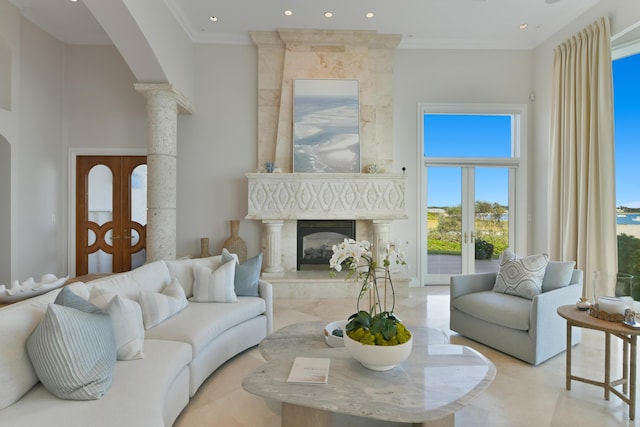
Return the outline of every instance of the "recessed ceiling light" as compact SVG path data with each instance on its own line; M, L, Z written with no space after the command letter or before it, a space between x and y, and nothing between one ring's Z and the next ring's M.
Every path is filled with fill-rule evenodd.
M372 12L368 12L364 15L368 18L372 18L376 15Z
M324 15L326 18L329 18L333 17L333 13L331 12L325 12Z
M523 23L519 25L519 28L522 30L526 29L528 26L528 24L527 23Z
M294 13L290 10L285 10L284 13L284 15L288 16L292 16L293 14Z
M214 16L211 16L209 17L210 21L215 22L219 21L218 20L218 17Z

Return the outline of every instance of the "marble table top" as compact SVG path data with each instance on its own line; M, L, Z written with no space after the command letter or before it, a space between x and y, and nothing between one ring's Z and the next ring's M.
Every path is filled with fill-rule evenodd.
M468 403L491 383L496 373L495 366L481 354L466 346L443 344L439 331L429 328L409 328L414 336L414 345L410 358L388 371L378 372L367 369L349 355L345 348L331 348L325 344L322 333L324 325L319 322L307 322L283 328L264 340L258 348L268 362L243 379L243 387L250 393L288 403L343 414L402 423L419 423L441 418L452 414ZM286 383L293 361L297 356L316 357L326 357L331 359L328 383L319 385Z

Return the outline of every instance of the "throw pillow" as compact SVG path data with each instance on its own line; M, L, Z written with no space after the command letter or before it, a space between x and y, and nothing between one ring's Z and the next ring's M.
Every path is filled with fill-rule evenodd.
M69 288L65 286L58 294L55 300L54 299L54 304L62 305L68 307L74 308L85 312L92 313L105 314L100 308L81 297L75 293Z
M262 251L260 253L235 267L234 288L237 296L259 296L259 279L261 271L263 256Z
M115 295L107 305L104 310L109 314L111 318L114 337L117 350L117 360L132 360L144 358L143 348L144 342L144 327L141 308L137 302Z
M232 260L234 260L238 263L239 261L237 257L237 255L232 254L225 248L222 249L221 258L221 265L226 263Z
M118 360L131 360L138 359L143 357L144 330L144 325L141 308L137 302L115 293L109 293L107 289L99 289L95 287L91 289L89 301L108 313L111 317L114 336L118 353Z
M37 376L47 390L61 399L74 400L95 400L100 398L110 389L116 364L116 350L109 316L105 314L86 312L73 308L56 304L50 304L42 320L27 341L27 350Z
M183 289L178 280L174 278L169 285L164 288L161 293L146 291L140 291L139 303L141 307L144 325L145 329L149 329L179 312L186 307L188 303Z
M576 262L572 261L560 262L562 261L549 261L547 265L542 284L542 292L545 292L566 286L570 284Z
M236 260L232 259L213 271L208 267L198 265L194 266L194 289L193 302L237 302L238 300L234 290Z
M544 254L533 255L520 258L507 248L501 255L499 261L499 268L493 290L499 293L503 293L529 299L542 292L542 282L548 261L548 256Z

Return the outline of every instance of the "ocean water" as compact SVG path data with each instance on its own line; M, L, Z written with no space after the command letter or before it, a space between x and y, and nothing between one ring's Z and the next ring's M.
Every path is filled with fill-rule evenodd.
M616 219L616 223L619 225L640 225L640 213L627 213L625 214L618 214Z

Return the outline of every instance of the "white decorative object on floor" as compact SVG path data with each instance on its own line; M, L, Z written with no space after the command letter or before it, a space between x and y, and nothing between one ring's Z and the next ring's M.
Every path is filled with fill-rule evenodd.
M57 288L63 285L68 280L69 276L58 278L53 274L44 274L41 278L40 282L36 282L32 276L21 284L18 280L14 280L10 288L6 288L5 285L0 285L0 303L11 303L36 296Z

